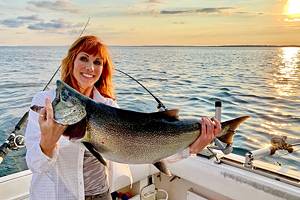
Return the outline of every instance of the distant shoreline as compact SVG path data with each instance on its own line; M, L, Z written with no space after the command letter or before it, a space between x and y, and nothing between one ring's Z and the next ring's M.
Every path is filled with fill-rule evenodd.
M279 47L277 48L286 47L300 47L300 45L107 45L110 47ZM0 47L67 47L69 46L63 45L0 45Z
M300 45L110 45L108 46L123 47L300 47Z

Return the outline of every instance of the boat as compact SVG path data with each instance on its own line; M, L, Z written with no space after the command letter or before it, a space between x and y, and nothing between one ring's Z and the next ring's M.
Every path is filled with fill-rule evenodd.
M151 164L129 165L132 175L132 181L126 176L120 177L112 183L111 190L116 196L123 197L123 199L140 200L220 200L238 200L242 199L247 200L281 200L300 200L300 172L280 166L273 165L257 159L269 155L273 155L277 150L293 153L293 146L298 146L300 141L296 140L292 142L286 136L274 136L271 141L269 146L258 150L248 152L244 156L231 153L233 149L232 146L224 144L215 138L215 147L205 149L198 154L182 160L173 163L169 163L168 167L172 173L171 177L167 176L160 172ZM32 174L30 170L26 170L0 178L0 200L24 200L29 199L29 190ZM10 143L14 148L24 147L22 137L12 134L3 146L7 147ZM215 102L216 110L215 117L220 120L221 118L221 103ZM1 150L2 154L7 150Z
M210 152L204 152L188 158L168 165L173 176L169 177L161 173L152 165L147 164L135 165L130 165L133 179L133 184L131 185L130 180L126 176L118 178L111 187L112 191L116 191L120 194L128 194L128 199L137 200L153 200L157 199L184 200L203 200L207 199L226 200L232 199L259 200L300 200L300 172L292 170L283 170L281 166L272 165L258 160L251 161L251 166L245 164L246 158L243 156L232 154L225 155L220 150L213 150ZM2 177L0 179L0 200L22 200L29 199L29 187L32 174L30 170L26 170L21 172ZM161 198L156 197L160 194Z

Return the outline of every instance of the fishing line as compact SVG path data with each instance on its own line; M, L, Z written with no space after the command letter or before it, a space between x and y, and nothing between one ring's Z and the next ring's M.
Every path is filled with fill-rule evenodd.
M129 77L139 84L141 86L155 99L158 104L157 108L162 111L167 110L167 109L163 103L152 93L141 83L137 80L127 73L124 72L118 69L114 69L117 71Z
M49 84L50 84L57 73L60 69L61 67L61 65L59 65L59 66L56 70L55 72L46 85L42 91L44 91L48 88ZM89 17L86 23L85 24L85 25L78 38L80 38L86 29L87 26L90 20L90 17Z
M25 146L24 140L24 136L20 134L16 135L17 131L21 131L22 126L28 118L29 112L30 111L27 111L18 122L15 127L15 128L9 136L7 140L0 146L0 164L1 164L5 156L8 154L9 150L17 150ZM121 70L117 69L114 69L117 71L127 76L136 82L150 94L155 100L158 104L157 108L161 111L167 110L167 109L163 103L151 92L141 83L130 75ZM59 66L54 73L43 89L42 91L45 91L56 75L62 66L60 64ZM81 37L90 21L90 17L89 17L84 27L79 36L79 38Z

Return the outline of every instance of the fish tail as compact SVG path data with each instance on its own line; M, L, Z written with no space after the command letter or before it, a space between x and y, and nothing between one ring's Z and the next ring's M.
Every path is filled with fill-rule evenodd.
M235 133L235 131L241 123L251 117L249 116L244 116L229 120L221 123L222 131L219 137L217 138L221 141L227 144L232 144L233 142L233 137Z

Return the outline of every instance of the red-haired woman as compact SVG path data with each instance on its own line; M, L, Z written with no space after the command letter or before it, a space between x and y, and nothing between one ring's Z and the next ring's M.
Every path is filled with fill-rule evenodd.
M78 140L71 139L81 137L75 133L66 135L64 132L67 127L57 124L53 119L53 110L51 102L55 97L55 89L39 93L32 99L32 104L46 107L38 114L32 111L29 114L29 119L25 135L27 151L26 158L27 164L33 173L30 192L30 199L34 200L37 199L85 200L83 199L107 200L111 199L108 180L110 180L113 173L111 168L107 174L105 168ZM112 80L113 66L106 46L96 36L83 36L73 43L62 63L61 79L68 84L84 95L89 97L98 102L101 102L111 106L118 107L115 99ZM213 140L213 139L220 131L220 123L216 120L212 121L205 117L202 120L202 134L186 151L178 154L177 157L183 157L187 156L191 153L197 153Z

